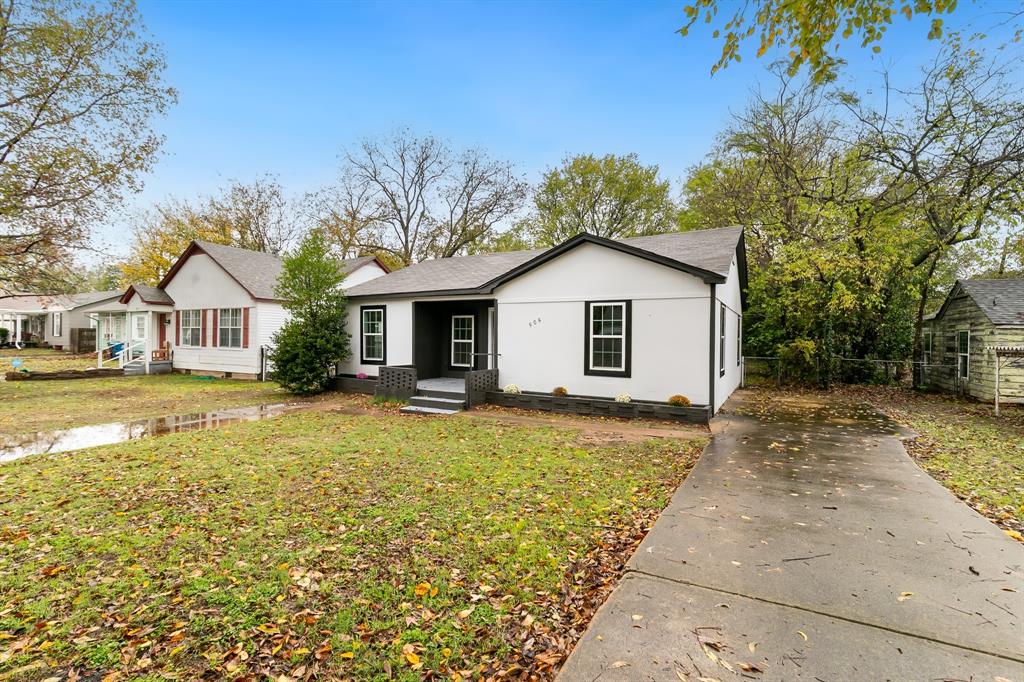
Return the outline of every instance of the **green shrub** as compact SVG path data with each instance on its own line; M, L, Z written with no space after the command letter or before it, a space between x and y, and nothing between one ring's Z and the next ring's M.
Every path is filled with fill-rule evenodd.
M328 369L348 358L350 336L346 330L346 298L340 286L345 277L319 231L312 231L302 242L296 251L283 259L282 269L276 289L285 309L291 313L290 320L273 336L274 347L268 355L274 367L274 378L285 389L298 394L320 393L328 388L330 381Z

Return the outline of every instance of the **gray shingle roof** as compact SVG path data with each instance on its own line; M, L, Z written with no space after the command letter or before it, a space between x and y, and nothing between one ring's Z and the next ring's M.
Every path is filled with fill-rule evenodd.
M280 257L272 254L198 240L196 244L236 280L255 298L262 299L276 300L275 286L282 267L282 261ZM341 269L347 275L375 259L372 255L340 260Z
M121 296L121 291L104 291L102 292L86 292L67 294L44 295L36 294L21 294L4 297L0 297L0 310L23 311L39 312L47 310L71 310L78 307Z
M544 250L533 250L490 253L423 261L355 286L347 292L350 296L379 295L472 289L482 285L541 254Z
M993 324L998 325L1011 325L1024 326L1024 279L1019 278L1015 279L960 280L958 284L972 298Z
M78 307L121 296L122 291L113 291L87 292L71 294L72 307Z
M362 256L357 258L347 259L340 260L341 271L347 275L351 273L364 265L376 260L374 256Z
M277 255L197 240L196 244L255 298L264 299L276 299L275 286L282 267L282 260Z
M161 288L142 284L133 284L132 287L142 300L148 303L157 304L174 305L173 299Z
M544 249L538 250L503 252L423 261L354 287L347 292L351 296L414 294L442 291L461 291L477 288L545 253ZM681 263L727 276L742 230L739 226L714 229L672 233L616 240L622 243Z

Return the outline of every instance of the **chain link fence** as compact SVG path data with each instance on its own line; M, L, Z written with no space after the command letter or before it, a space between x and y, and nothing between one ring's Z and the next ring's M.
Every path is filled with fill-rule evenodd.
M829 361L801 362L797 363L777 356L744 356L742 370L742 385L747 386L824 385L836 383L913 386L915 382L922 386L960 385L958 364L938 364L907 360L861 359L836 357Z

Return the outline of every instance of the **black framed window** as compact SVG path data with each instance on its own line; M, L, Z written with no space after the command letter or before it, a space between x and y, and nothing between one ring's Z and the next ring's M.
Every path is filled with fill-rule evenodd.
M386 306L360 306L360 315L361 363L366 364L386 364Z
M719 328L719 362L720 376L725 376L725 360L726 338L726 315L727 309L724 303L720 303Z
M631 365L631 301L594 301L585 303L585 362L584 373L588 375L629 377Z

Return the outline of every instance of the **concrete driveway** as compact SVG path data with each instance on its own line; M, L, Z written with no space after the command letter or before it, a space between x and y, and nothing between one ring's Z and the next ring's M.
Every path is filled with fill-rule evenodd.
M773 680L983 680L1024 682L1024 547L961 502L912 462L900 442L900 428L873 409L797 400L777 402L767 409L746 400L740 391L715 426L716 437L629 563L625 578L599 612L561 672L562 681L746 679Z

